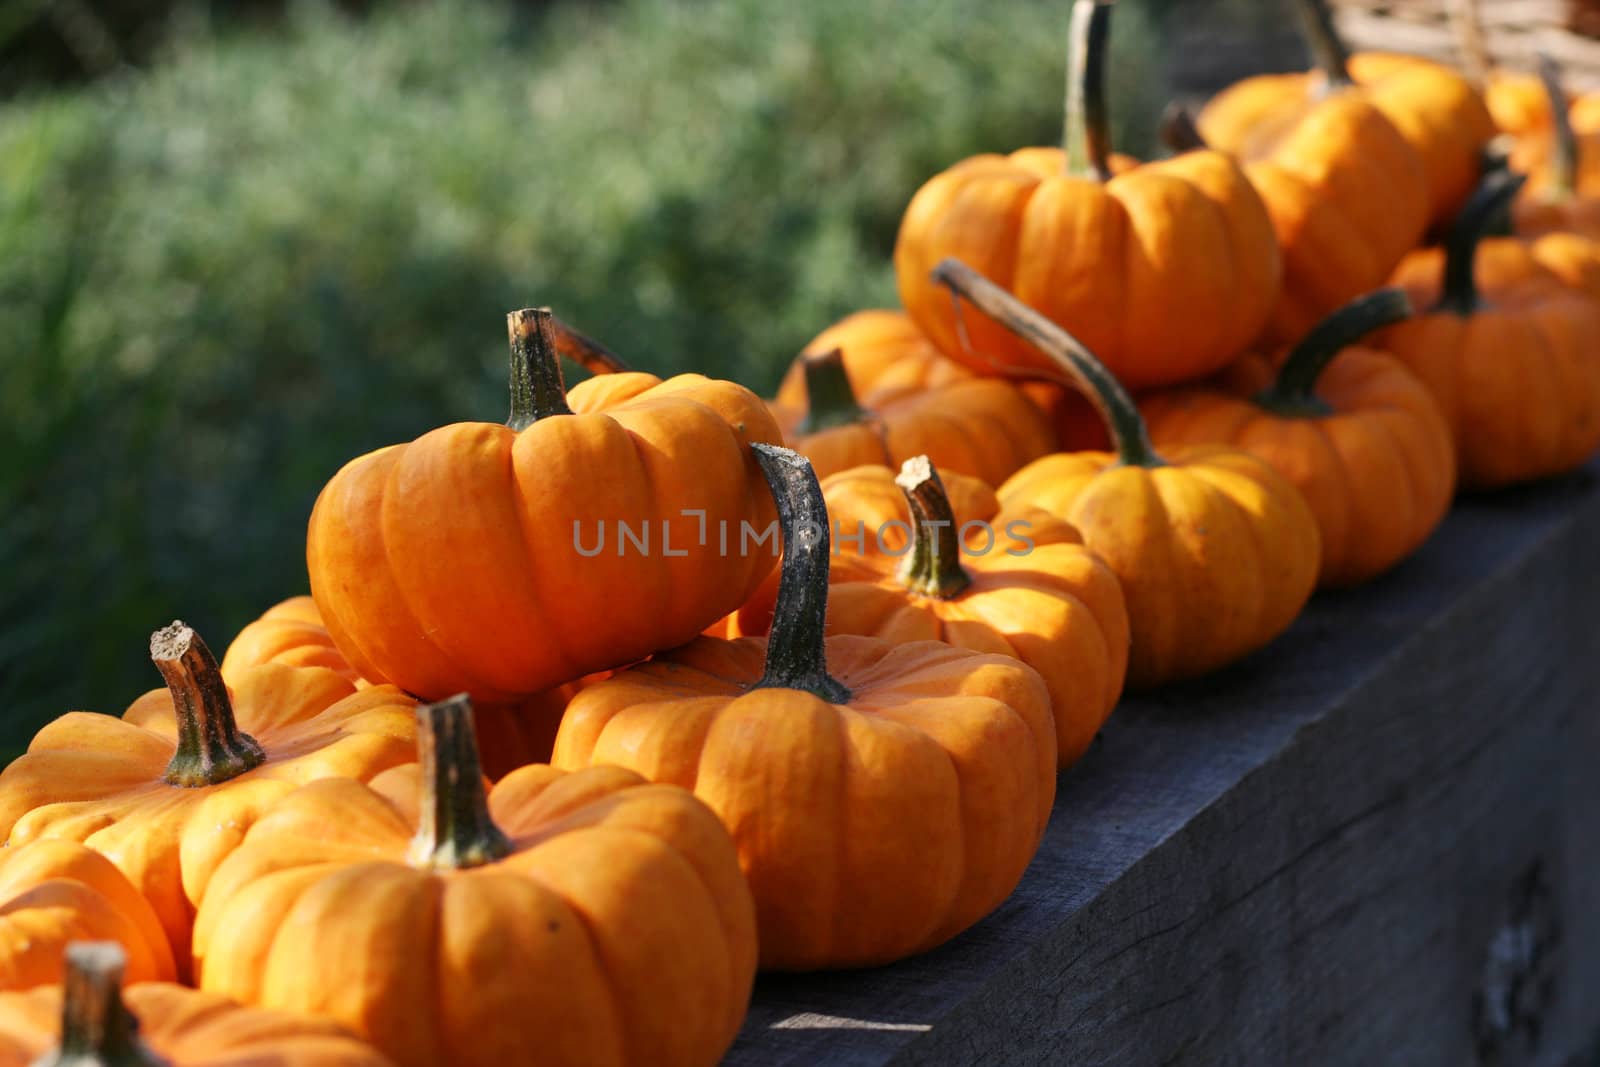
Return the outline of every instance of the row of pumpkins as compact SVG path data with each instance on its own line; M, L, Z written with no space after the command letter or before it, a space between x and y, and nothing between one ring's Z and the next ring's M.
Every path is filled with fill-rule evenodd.
M279 1062L301 1064L714 1063L738 1032L756 971L873 966L934 948L976 923L1013 892L1046 829L1059 771L1081 757L1124 690L1207 674L1259 648L1290 625L1316 586L1352 586L1390 569L1426 540L1456 493L1544 477L1581 465L1600 441L1600 253L1563 98L1504 146L1481 94L1449 69L1405 57L1345 54L1320 4L1305 3L1319 71L1248 79L1169 127L1181 153L1146 165L1109 151L1102 75L1110 4L1076 0L1066 149L969 158L930 180L911 200L894 254L905 311L862 311L826 331L798 360L770 405L734 382L613 370L565 390L559 354L603 357L543 309L510 315L512 411L508 424L457 423L351 461L324 488L308 525L311 594L274 607L216 658L181 622L155 633L150 652L166 683L117 717L75 711L48 725L0 778L0 986L0 1064L84 1054L97 1063ZM1497 111L1532 115L1524 82L1500 79Z

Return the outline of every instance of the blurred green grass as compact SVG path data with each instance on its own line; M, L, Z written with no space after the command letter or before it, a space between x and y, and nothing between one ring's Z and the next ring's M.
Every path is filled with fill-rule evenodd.
M1057 0L962 6L939 0L768 2L761 0L624 0L534 15L492 3L407 3L355 22L323 5L302 2L274 34L180 36L153 70L0 107L0 508L0 753L15 753L41 721L72 707L117 712L158 678L145 657L148 633L177 616L198 627L219 654L238 627L280 597L304 591L303 528L317 490L345 459L449 420L503 418L504 311L543 303L652 372L703 371L770 390L791 353L842 313L894 300L889 254L900 211L921 180L967 153L1055 141L1059 130L1066 5ZM1121 4L1112 66L1124 141L1142 148L1167 87L1161 80L1163 2Z

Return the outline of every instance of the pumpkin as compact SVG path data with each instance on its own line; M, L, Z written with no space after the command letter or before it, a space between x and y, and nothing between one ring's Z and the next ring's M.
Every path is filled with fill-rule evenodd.
M777 604L769 638L700 639L586 689L572 701L558 733L553 762L569 769L615 762L654 780L692 787L730 829L755 898L762 968L794 970L879 965L934 947L966 929L998 906L1018 883L1042 836L1055 794L1056 744L1048 693L1037 672L1014 659L924 640L897 644L861 636L824 637L831 537L822 492L809 462L789 450L756 445L778 503L785 548Z
M863 465L819 480L831 526L835 562L847 555L900 559L910 552L912 527L906 521L906 497L895 470L881 465ZM988 524L1000 508L992 486L980 479L953 472L939 472L940 483L959 528L968 528L976 542L983 534L972 526ZM774 601L778 582L770 580L762 586L773 593L768 602ZM1068 527L1057 539L1071 540L1077 533ZM770 624L770 609L761 632Z
M1531 171L1532 176L1513 206L1513 227L1518 233L1534 235L1559 231L1570 232L1592 238L1600 237L1600 133L1579 139L1564 108L1553 107L1554 120L1547 134L1536 143L1537 149L1521 146L1510 156L1511 169ZM1540 56L1540 76L1550 101L1559 102L1565 98L1556 64L1547 56Z
M121 943L128 957L127 980L136 982L175 979L176 967L164 930L150 905L110 861L76 842L44 840L0 851L0 990L19 990L62 981L63 952L71 941L104 940Z
M370 787L346 778L317 782L286 797L258 820L212 880L196 921L195 958L201 986L248 1003L329 1016L361 1034L402 1065L498 1065L536 1060L541 1064L714 1064L734 1038L747 1007L756 959L753 906L727 834L707 808L682 789L648 783L618 767L600 767L567 773L543 765L525 766L485 791L476 750L470 701L461 697L417 709L420 763L400 790L401 768Z
M240 673L230 691L205 643L192 629L177 621L151 637L151 656L167 685L136 700L121 718L85 712L68 713L45 726L26 751L0 774L0 835L13 847L46 838L80 841L111 859L153 906L169 939L182 975L185 970L193 907L215 865L235 843L262 804L304 782L333 775L362 779L412 758L412 700L389 685L357 691L333 670L265 664Z
M1600 335L1600 305L1541 270L1513 274L1492 286L1474 275L1479 242L1522 185L1519 175L1491 174L1460 215L1450 234L1442 271L1421 278L1404 264L1398 278L1415 306L1430 310L1385 331L1378 344L1405 362L1435 397L1452 432L1458 455L1460 485L1471 490L1493 488L1562 473L1583 463L1600 443L1600 360L1594 359L1593 339Z
M953 470L997 482L1031 460L1055 450L1057 440L1046 416L1012 385L999 380L972 378L925 390L865 394L858 400L839 349L801 355L808 400L803 408L774 403L773 411L789 445L809 458L822 476L867 463L897 463L913 454L932 453Z
M1296 125L1332 91L1357 86L1361 96L1379 110L1418 153L1428 182L1430 219L1440 223L1452 217L1471 192L1479 174L1482 152L1494 133L1493 121L1480 95L1465 78L1447 67L1416 57L1374 52L1350 54L1335 30L1325 0L1296 0L1317 70L1306 73L1269 74L1246 78L1220 93L1207 104L1199 118L1200 129L1214 147L1249 158L1259 153L1257 146L1277 140Z
M113 942L81 941L66 948L63 984L0 994L0 1067L295 1067L392 1067L388 1059L335 1024L324 1020L241 1007L224 998L162 981L123 986L126 958L121 946Z
M769 554L718 552L718 531L768 528L773 515L747 448L751 441L777 441L781 434L758 397L734 383L685 374L665 382L641 373L608 374L587 380L565 394L548 310L526 310L511 314L512 414L507 424L459 423L434 430L408 444L381 449L346 464L320 493L309 524L307 551L312 593L337 646L360 674L432 700L465 690L484 703L508 703L683 642L745 600L773 566Z
M1076 375L1103 413L1117 451L1052 455L1027 466L998 488L1002 523L1026 509L1039 509L1069 521L1121 580L1132 632L1127 685L1146 687L1215 670L1264 645L1294 621L1315 585L1321 548L1316 521L1303 497L1265 462L1243 451L1212 445L1154 451L1136 405L1115 377L1074 337L962 263L952 260L938 265L936 278L988 316L1037 345L1068 374Z
M915 194L902 220L895 251L895 272L902 302L912 320L947 355L983 372L1060 381L1057 368L994 323L978 317L962 322L947 293L929 281L929 271L944 257L957 257L997 280L1026 304L1080 335L1131 388L1147 388L1200 377L1220 369L1259 334L1277 300L1282 270L1277 242L1262 200L1235 162L1219 152L1199 151L1144 165L1109 153L1103 80L1110 5L1075 0L1071 38L1076 67L1068 98L1066 151L1030 147L1006 156L987 154L966 159L928 181Z
M1305 497L1318 524L1322 549L1318 583L1324 587L1354 586L1387 570L1419 548L1448 512L1455 481L1454 440L1430 393L1397 359L1371 347L1354 347L1366 334L1410 316L1410 306L1402 290L1386 289L1354 301L1319 324L1289 354L1277 370L1265 356L1248 357L1229 371L1226 387L1198 386L1148 396L1140 403L1156 448L1222 443L1249 452L1272 466Z
M259 617L244 627L225 650L221 663L221 670L225 679L233 679L243 670L268 662L300 667L315 666L332 670L358 688L368 685L335 645L312 598L306 594L288 598L269 608Z
M845 371L854 390L879 396L894 396L935 388L980 376L969 366L946 357L901 310L873 309L853 313L816 336L790 366L773 401L776 405L802 409L807 402L805 355L839 350ZM1050 382L1022 380L1016 386L1047 415L1062 451L1105 447L1104 432L1093 410L1076 392Z

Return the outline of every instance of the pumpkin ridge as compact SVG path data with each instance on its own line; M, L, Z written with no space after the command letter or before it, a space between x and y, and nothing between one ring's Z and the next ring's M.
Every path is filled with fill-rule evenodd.
M1335 413L1327 417L1306 420L1328 455L1331 469L1335 472L1339 491L1334 495L1341 505L1340 520L1337 539L1328 537L1328 531L1319 524L1319 532L1323 537L1323 560L1332 557L1348 558L1356 549L1352 542L1351 530L1355 517L1351 512L1350 502L1358 499L1354 494L1356 481L1351 472L1351 467L1340 445L1342 436L1329 425L1339 418ZM1394 505L1392 495L1386 502L1386 508ZM1396 443L1391 439L1387 439L1391 447Z
M1203 463L1194 465L1193 470L1209 489L1214 498L1225 501L1237 525L1244 529L1258 565L1257 571L1264 574L1269 572L1265 565L1274 555L1245 507L1235 496L1225 481L1219 482L1215 475L1216 468ZM1270 586L1263 580L1257 588L1257 597L1252 616L1254 630L1261 631L1267 619L1272 599ZM1252 465L1270 469L1266 464L1243 452L1243 454ZM1247 477L1240 472L1222 468L1229 477Z
M1370 420L1373 431L1381 436L1391 454L1400 458L1399 466L1404 484L1403 498L1408 501L1407 530L1425 529L1419 520L1427 508L1428 502L1423 488L1427 483L1427 479L1419 477L1414 465L1417 461L1416 450L1404 447L1400 426L1391 415ZM1421 542L1413 535L1404 542L1407 552L1414 550ZM1425 528L1428 535L1432 532L1431 528Z

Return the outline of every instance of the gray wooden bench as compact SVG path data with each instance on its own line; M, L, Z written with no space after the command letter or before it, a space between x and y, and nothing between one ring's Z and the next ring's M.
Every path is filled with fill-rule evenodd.
M1420 555L1386 578L1355 592L1320 596L1288 634L1246 663L1205 681L1124 701L1087 759L1063 776L1048 835L1020 887L998 913L941 950L876 971L760 978L752 1010L728 1064L1591 1064L1600 1015L1600 463L1557 483L1463 501Z

